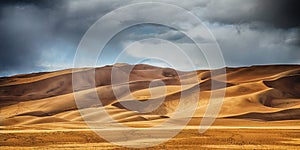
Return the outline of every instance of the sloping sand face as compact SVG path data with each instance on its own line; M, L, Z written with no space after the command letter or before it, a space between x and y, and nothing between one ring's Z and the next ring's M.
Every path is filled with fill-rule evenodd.
M125 83L121 82L112 87L111 78L112 66L96 68L95 84L96 88L83 87L78 93L85 96L96 90L103 106L88 104L80 108L84 115L82 117L75 102L72 86L72 70L43 73L39 73L0 78L0 122L1 132L0 145L4 148L30 148L34 147L71 148L79 147L116 148L116 146L109 143L91 131L84 121L93 120L90 124L100 124L111 128L111 119L125 126L137 128L141 130L156 126L168 121L169 128L158 129L152 132L159 133L163 130L176 130L180 119L186 119L179 114L173 115L177 108L183 91L193 91L190 72L177 72L173 69L156 67L142 64L135 66L131 72L125 72L130 66L125 64L118 66L117 74L121 77L129 74L129 81ZM280 66L260 66L237 68L227 68L226 95L220 112L214 124L207 132L200 134L198 130L213 91L223 90L222 86L212 88L211 81L218 81L218 76L211 78L210 71L197 71L198 82L200 89L197 108L190 122L181 133L166 143L161 144L153 148L206 148L210 149L223 148L231 149L238 148L253 149L258 148L262 149L267 148L275 149L279 148L295 148L299 146L300 136L300 66ZM140 139L119 139L119 141L129 145L136 143L147 144L151 138L144 137ZM123 89L125 85L129 85L130 93L124 92L119 98L114 95L113 88ZM118 139L124 131L120 130L108 131L104 129L99 129ZM125 106L130 104L139 100L142 104L137 106L135 112ZM91 70L91 68L76 69L76 72L84 74ZM165 86L158 84L152 84L155 79L163 82ZM164 139L164 135L157 134L156 140ZM101 115L100 111L105 111L111 118ZM178 73L185 78L180 81ZM184 102L189 103L189 97Z

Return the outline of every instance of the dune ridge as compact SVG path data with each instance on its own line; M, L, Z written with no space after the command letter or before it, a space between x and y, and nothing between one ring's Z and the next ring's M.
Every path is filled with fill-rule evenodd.
M205 109L209 100L211 91L221 90L224 87L211 88L211 81L214 80L218 81L218 77L211 78L209 70L200 70L192 72L183 72L168 68L163 68L142 64L134 66L126 64L121 65L107 66L95 68L95 88L101 101L104 106L94 106L88 105L82 108L87 116L92 118L99 117L93 110L98 107L103 107L111 116L114 120L124 123L129 123L148 122L149 124L159 122L168 119L175 110L179 103L180 95L183 91L192 91L194 86L200 86L200 93L199 104L194 115L195 119L203 117ZM264 121L300 120L300 66L296 65L271 65L269 66L256 66L237 68L227 68L226 95L218 119L233 119ZM75 104L72 86L72 69L53 72L36 73L0 78L0 110L1 118L0 127L2 128L39 126L43 124L64 124L65 128L85 128L85 124ZM130 103L133 101L156 101L161 98L165 98L161 105L151 112L147 112L156 106L138 107L137 109L148 113L140 113L126 109L121 103ZM113 66L118 77L129 76L129 81L125 83L117 80L113 87L122 90L128 85L134 98L133 100L130 94L125 92L120 99L116 98L112 90L111 75ZM190 85L190 81L192 73L196 73L199 82L194 85ZM167 90L164 94L151 97L151 90ZM75 69L75 73L84 74L88 72L93 68L84 68L80 69ZM78 93L87 94L94 89L84 88ZM154 80L159 80L163 82L165 86L156 85ZM133 67L133 71L129 72L128 69ZM99 120L105 122L106 118ZM80 126L74 127L73 123ZM149 89L150 84L154 85ZM226 74L222 74L218 76L223 76ZM179 76L183 77L181 81ZM57 125L52 127L57 128Z

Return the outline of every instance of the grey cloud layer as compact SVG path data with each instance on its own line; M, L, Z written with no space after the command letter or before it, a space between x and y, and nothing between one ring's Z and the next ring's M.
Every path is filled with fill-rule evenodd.
M66 68L72 66L72 61L78 44L85 31L98 19L105 14L116 8L141 1L130 0L126 1L106 0L73 0L68 1L38 0L8 0L0 2L0 74L3 75L26 72ZM213 0L185 1L157 0L155 1L171 3L182 7L193 12L209 27L219 43L223 51L227 65L231 66L273 63L299 63L300 57L299 47L300 47L300 27L299 1L295 0L250 0L246 1L236 0ZM175 31L170 31L157 27L158 32L153 33L152 36L167 39L173 42L184 44L188 44L188 40L183 40L186 38ZM126 41L133 41L150 35L134 31L126 36ZM163 15L165 11L167 16L175 14L168 14L167 9L149 13L149 15ZM178 16L178 20L185 22L188 27L189 22L188 18L183 19ZM121 43L123 38L121 38L115 43ZM115 46L110 49L123 48ZM136 12L136 18L140 14Z
M215 0L211 0L206 3L206 6L194 8L193 11L201 17L212 22L216 22L226 24L241 24L245 23L258 24L263 24L270 27L279 28L290 28L299 27L300 21L299 17L300 13L299 5L300 7L300 2L296 0L249 0L245 1L237 0L221 0L223 1Z

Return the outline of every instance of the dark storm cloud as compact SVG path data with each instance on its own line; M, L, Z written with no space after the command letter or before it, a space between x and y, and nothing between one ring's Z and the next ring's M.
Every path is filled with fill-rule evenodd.
M53 67L49 69L58 69L58 64L67 65L64 67L70 67L78 44L87 29L98 19L105 14L116 8L139 1L130 0L126 1L108 0L6 0L0 1L0 75L7 75L17 73L48 70L49 65ZM181 6L193 12L202 20L211 25L216 23L219 26L215 29L211 28L224 52L228 63L235 59L230 57L233 54L240 53L244 58L234 62L234 64L252 64L256 62L266 63L262 57L260 61L254 60L250 60L246 62L240 62L247 59L251 50L258 49L252 53L254 58L264 49L276 49L271 57L277 58L277 50L282 58L282 62L290 62L289 57L284 58L285 54L281 49L285 50L288 56L293 56L293 63L296 58L295 51L298 51L300 46L300 36L299 27L300 23L299 4L299 0L249 0L245 1L241 0L207 0L191 1L155 0ZM184 43L183 36L174 31L164 31L158 28L159 32L153 33L155 37L168 39L173 42ZM144 33L133 32L127 35L125 40L132 41L148 35ZM153 12L151 15L159 16L162 12ZM262 40L267 41L263 44L259 45ZM236 30L237 34L233 34L232 30ZM188 17L184 22L188 23ZM237 26L232 28L230 25ZM256 44L249 45L251 42ZM235 41L239 41L237 45Z
M0 69L1 73L9 72L8 73L18 70L23 71L29 71L32 69L38 69L37 65L40 53L38 46L48 40L50 40L47 37L40 34L48 30L44 14L41 14L39 9L33 6L19 7L10 6L6 6L1 8L0 37L1 41L0 46ZM45 21L42 24L36 23L41 21Z
M257 17L257 19L263 21L280 28L289 28L300 27L300 1L298 0L260 0L259 3L258 9L256 13Z
M9 1L1 2L0 11L1 12L0 19L0 72L2 75L36 71L47 70L43 63L49 59L48 61L57 61L58 56L64 56L64 53L70 54L69 57L72 58L76 48L76 45L86 29L90 24L88 23L84 24L82 19L71 16L66 16L63 10L64 5L60 5L51 0L34 1L28 0L24 0L22 1ZM64 4L61 1L60 4ZM94 21L90 21L91 24Z
M250 0L246 1L240 0L222 0L222 2L217 0L213 0L208 2L208 4L204 7L199 7L199 15L204 18L212 22L217 22L225 24L236 24L251 23L255 25L265 25L269 27L281 28L285 29L299 27L300 25L300 0Z
M300 27L300 8L299 10L300 5L300 1L298 0L262 0L264 1L260 1L262 7L258 7L258 14L257 12L258 19L269 23L274 25L276 27L285 28L289 28Z
M0 75L14 74L14 73L38 71L51 69L54 70L60 68L55 68L55 64L62 65L66 64L65 68L67 67L71 67L73 59L77 46L85 32L95 21L108 12L126 2L107 0L99 1L73 0L69 1L65 0L5 0L0 2L0 39L2 40L0 43Z
M61 0L1 0L0 6L7 6L12 5L10 6L21 5L26 5L30 4L31 5L35 5L41 7L52 7L56 5L60 4Z

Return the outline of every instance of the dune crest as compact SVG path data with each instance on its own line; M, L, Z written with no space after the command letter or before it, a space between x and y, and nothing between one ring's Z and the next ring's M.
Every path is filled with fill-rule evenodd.
M123 123L127 123L146 122L154 124L163 120L168 119L178 106L181 92L185 90L191 90L193 86L188 86L190 77L192 72L177 72L173 69L167 68L163 68L142 64L133 66L126 64L117 64L113 66L106 66L95 69L96 90L104 106L91 106L87 105L84 109L88 117L97 117L93 110L96 107L104 107L107 112L116 120ZM218 118L223 119L231 118L240 119L266 121L299 120L300 106L300 66L294 65L274 65L272 66L257 66L237 68L227 68L226 95L221 111ZM72 69L60 71L28 74L0 78L0 107L1 121L0 126L3 128L10 127L25 127L38 126L42 124L57 124L53 128L57 128L58 124L62 124L65 128L75 128L73 124L78 124L78 128L82 127L85 128L85 124L77 109L74 99L72 87ZM198 77L200 89L200 96L199 103L194 118L202 118L210 96L211 91L218 90L223 87L211 88L211 81L218 78L212 79L208 70L195 71ZM129 75L129 81L125 83L120 81L113 87L122 90L128 84L134 99L131 99L130 93L124 93L119 100L116 98L112 90L111 79L112 67L114 67L116 74L120 77ZM137 106L137 111L128 110L122 103L132 103L132 101L155 101L163 96L165 99L161 105L151 112L146 111L157 106L148 105ZM149 86L153 80L161 80L165 85L166 93L151 98L151 90L162 90L160 86ZM76 73L85 74L93 68L84 68L82 69L76 69ZM84 94L91 92L90 88L83 88L80 92ZM179 74L184 77L180 82ZM134 69L130 72L127 70L132 67ZM105 122L106 118L99 120ZM136 111L147 112L145 113L139 113ZM181 86L182 83L187 86Z

